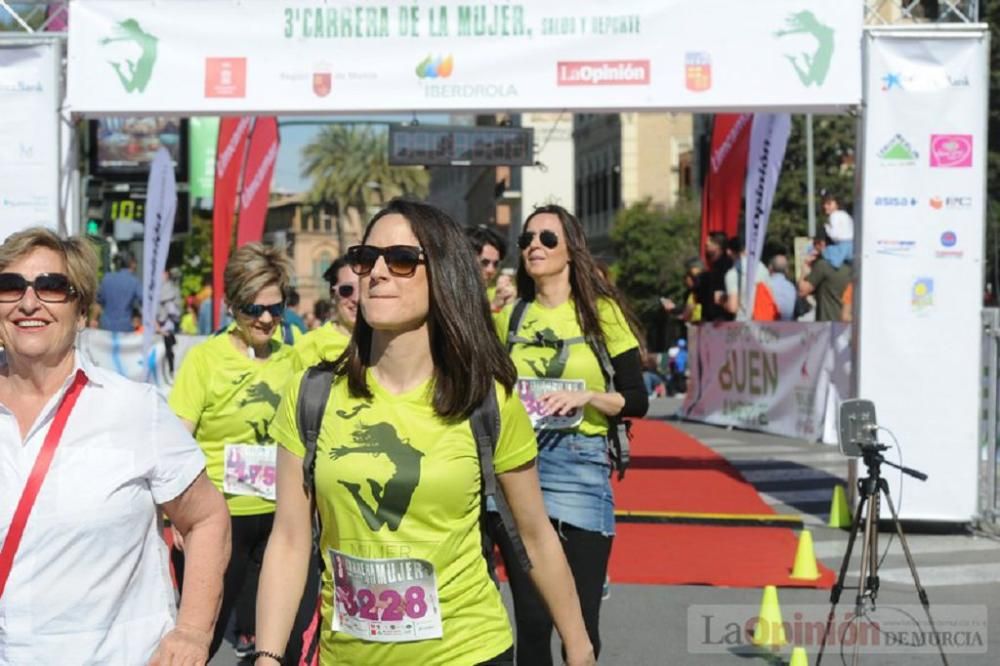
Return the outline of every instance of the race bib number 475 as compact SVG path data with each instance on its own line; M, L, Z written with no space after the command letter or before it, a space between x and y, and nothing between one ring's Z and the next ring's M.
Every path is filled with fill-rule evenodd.
M363 640L384 643L417 641L442 637L442 621L434 568L430 562L417 559L372 559L352 557L330 548L329 555L332 566L334 587L332 630L346 633Z
M224 467L223 491L228 494L261 497L271 500L275 500L276 468L276 445L226 444L224 450L225 459Z

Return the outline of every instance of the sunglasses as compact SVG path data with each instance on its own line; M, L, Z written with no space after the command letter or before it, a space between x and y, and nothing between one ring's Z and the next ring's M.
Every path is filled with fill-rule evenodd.
M241 305L238 309L241 314L256 319L262 316L266 312L270 314L272 318L278 318L284 315L286 307L285 302L281 302L268 305L254 304Z
M540 243L547 249L553 249L559 245L559 237L555 232L548 230L543 230L538 233ZM523 231L518 238L518 245L521 250L526 250L531 244L536 234L534 231Z
M331 289L331 291L334 292L342 298L350 298L354 294L355 290L354 285L350 284L343 284Z
M360 276L368 275L373 269L379 258L383 257L390 274L399 277L410 277L415 274L417 266L427 262L421 247L402 245L395 245L382 248L369 245L358 245L349 248L347 252L347 260L353 272Z
M18 273L0 273L0 303L14 303L22 300L29 286L33 289L36 296L40 301L48 303L63 303L75 297L78 292L72 285L67 275L59 273L45 273L37 275L33 281L29 281L22 275Z
M492 260L484 258L480 258L480 263L482 268L499 267L500 261L498 260Z

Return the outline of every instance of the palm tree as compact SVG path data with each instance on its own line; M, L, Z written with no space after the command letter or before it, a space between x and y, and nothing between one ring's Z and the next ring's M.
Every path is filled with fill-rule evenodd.
M429 189L429 173L422 168L393 166L388 163L388 139L385 130L341 124L334 124L323 128L312 142L302 149L302 175L312 180L308 201L315 205L332 204L336 211L338 240L343 248L343 224L357 226L373 204L381 204L386 199L399 194L425 198ZM379 198L373 202L377 192Z

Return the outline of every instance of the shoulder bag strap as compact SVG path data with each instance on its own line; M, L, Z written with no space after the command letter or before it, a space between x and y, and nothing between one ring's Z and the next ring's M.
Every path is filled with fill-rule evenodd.
M85 373L80 368L76 374L71 385L63 397L50 426L18 503L9 529L0 554L0 597L2 597L27 521L36 499L42 483L46 476L70 414L87 380Z

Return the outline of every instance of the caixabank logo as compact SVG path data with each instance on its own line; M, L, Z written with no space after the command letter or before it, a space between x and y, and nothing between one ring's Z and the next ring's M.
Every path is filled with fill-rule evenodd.
M453 55L435 56L429 54L417 64L415 72L423 87L425 97L439 99L487 99L512 98L518 95L516 86L509 82L478 82L474 83L455 81L444 82L440 79L450 79L455 71L455 60Z

